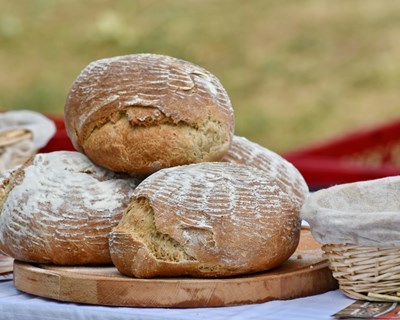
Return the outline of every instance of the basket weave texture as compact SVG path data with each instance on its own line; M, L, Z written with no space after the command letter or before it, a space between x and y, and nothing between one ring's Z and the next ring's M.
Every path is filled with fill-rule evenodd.
M6 131L0 132L0 174L4 174L8 170L24 162L37 152L32 141L32 134L30 131L22 129L12 129Z
M329 259L329 266L332 271L334 277L338 280L340 289L344 294L353 299L372 301L381 301L400 302L400 248L384 248L360 246L349 244L326 244L322 246L324 252L324 256Z

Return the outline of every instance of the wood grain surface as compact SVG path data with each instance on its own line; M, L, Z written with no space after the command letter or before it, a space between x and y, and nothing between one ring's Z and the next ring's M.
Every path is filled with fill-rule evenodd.
M175 278L139 279L122 276L113 266L103 267L38 265L14 261L14 283L17 289L32 294L61 301L67 301L79 303L115 306L166 307L207 307L224 306L259 303L274 300L290 299L317 294L338 288L337 281L333 278L326 259L322 257L322 252L319 244L315 242L308 230L302 230L299 247L290 259L278 268L262 273L231 278L208 279L186 278Z
M0 254L0 275L8 274L13 272L13 263L14 259L11 258L2 254Z

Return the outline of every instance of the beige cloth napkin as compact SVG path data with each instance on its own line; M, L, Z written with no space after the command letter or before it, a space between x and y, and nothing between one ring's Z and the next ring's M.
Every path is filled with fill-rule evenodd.
M352 244L362 246L385 247L400 247L400 234L399 230L400 220L400 176L393 176L378 179L338 185L319 190L309 195L301 210L301 217L309 223L314 238L321 244Z
M56 127L53 121L41 114L37 112L29 110L19 110L17 111L11 111L0 113L0 175L2 175L9 170L21 164L27 160L41 148L45 146L54 135L56 131Z

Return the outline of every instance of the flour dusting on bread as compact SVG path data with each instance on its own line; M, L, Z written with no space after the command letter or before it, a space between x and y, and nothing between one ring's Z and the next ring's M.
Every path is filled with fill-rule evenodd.
M44 154L38 154L30 162L13 172L9 178L7 192L3 198L2 209L0 217L0 250L22 261L47 262L66 264L95 263L110 263L108 248L108 234L113 226L117 224L132 192L140 180L133 178L116 174L93 164L84 155L77 152L61 151Z
M273 267L286 260L295 249L299 240L300 223L298 206L280 185L261 170L248 166L226 163L212 162L164 169L145 179L135 190L129 209L124 214L119 225L113 229L110 245L111 255L114 263L119 269L121 259L118 255L129 246L131 256L124 254L123 261L131 260L130 265L134 270L121 268L123 273L140 277L161 276L183 274L202 277L223 276L260 271ZM152 248L169 251L171 244L186 258L178 261L160 258ZM148 226L159 235L163 235L164 242L158 242L143 236L142 224L135 222L144 220L151 215Z
M309 193L308 186L302 175L294 165L278 154L256 143L251 141L244 137L234 135L230 148L221 161L248 165L253 166L268 173L273 179L277 179L288 194L292 195L298 203L299 207L302 206Z
M150 174L162 168L206 161L219 161L230 146L234 128L234 117L232 105L224 88L218 79L208 71L187 61L162 55L150 54L133 54L97 60L91 63L83 70L74 82L68 95L65 106L66 129L75 148L84 153L94 162L114 171L144 174Z

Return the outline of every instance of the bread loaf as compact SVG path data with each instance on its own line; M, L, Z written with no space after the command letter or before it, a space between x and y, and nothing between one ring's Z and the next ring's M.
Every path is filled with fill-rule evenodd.
M222 161L253 166L264 171L279 183L281 187L289 196L294 197L300 209L309 193L308 186L302 175L294 165L278 154L262 146L243 137L234 136L230 147L227 153L223 158Z
M227 93L217 78L206 70L188 62L167 56L152 54L133 54L94 61L84 68L72 85L65 104L65 113L66 129L75 148L84 153L95 163L117 172L149 174L162 168L206 161L219 161L227 151L233 134L234 124L233 110Z
M110 240L110 252L114 264L120 272L126 275L142 278L182 276L207 277L223 277L261 271L276 267L286 261L295 250L298 244L300 232L300 222L298 206L277 177L272 177L264 171L248 166L219 162L209 162L160 170L147 178L135 189L133 197L121 220L111 233Z
M111 263L108 244L108 240L110 229L118 223L133 191L140 180L111 172L95 165L85 156L77 152L60 151L44 154L37 154L27 163L12 172L1 180L0 189L0 251L16 259L30 262L51 263L63 265L78 264L98 264Z

